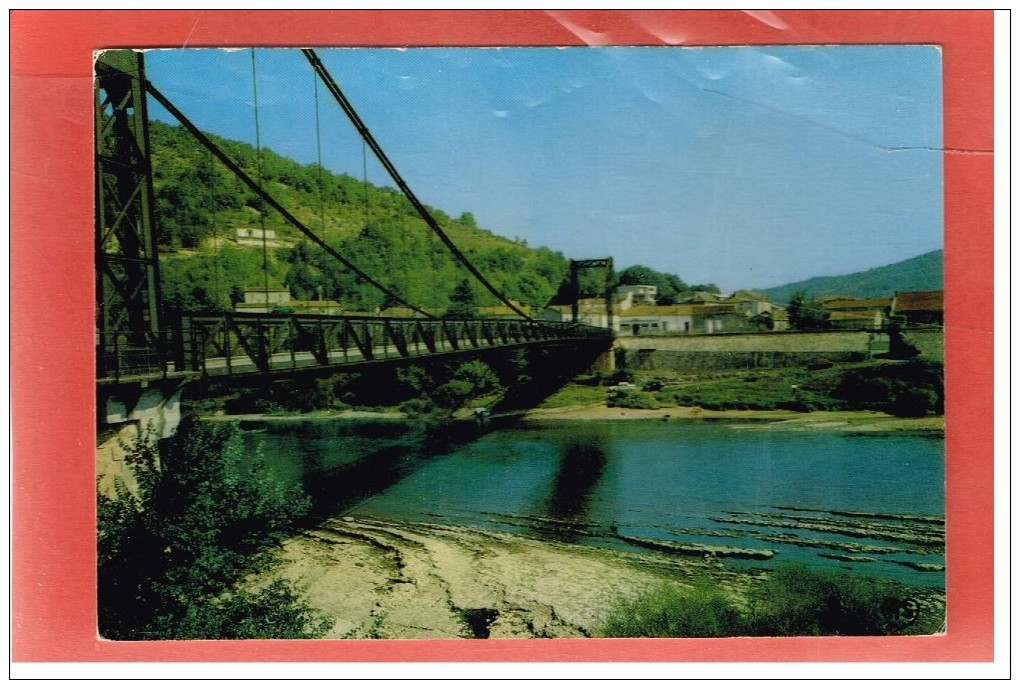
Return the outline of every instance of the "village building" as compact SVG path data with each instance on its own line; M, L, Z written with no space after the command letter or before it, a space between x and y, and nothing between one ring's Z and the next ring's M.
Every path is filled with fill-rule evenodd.
M340 303L334 300L291 300L286 306L298 314L329 315L335 316L342 315L349 313Z
M771 314L775 306L765 295L746 290L738 290L727 298L723 298L724 301L729 302L735 305L737 310L749 318L765 314Z
M655 305L658 295L657 286L653 285L637 284L630 284L618 286L615 291L618 296L623 296L629 299L631 304L640 305Z
M830 295L819 298L824 308L830 312L828 322L833 329L848 330L859 329L866 330L874 330L881 329L887 323L889 312L892 302L892 298L869 298L863 299L845 295Z
M902 318L907 325L942 325L944 321L943 296L943 290L925 291L896 292L892 302L890 315Z
M681 305L653 305L635 306L620 312L615 330L622 335L652 335L696 333L703 334L727 332L745 332L747 328L746 318L736 310L735 304L683 304Z
M289 289L285 288L247 288L243 291L244 301L235 303L235 311L251 313L269 313L282 306L289 307L292 301Z
M831 311L828 320L831 328L841 330L853 330L857 329L866 330L876 330L881 329L884 325L884 316L881 311L875 310L869 311Z
M283 244L277 241L277 236L274 230L266 230L258 228L245 227L235 229L235 241L240 245L259 246L266 245L270 247L281 247Z

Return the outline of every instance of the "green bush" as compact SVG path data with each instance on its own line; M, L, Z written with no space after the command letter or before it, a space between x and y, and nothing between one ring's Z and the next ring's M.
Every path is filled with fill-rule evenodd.
M618 603L597 634L606 637L690 637L874 635L909 634L924 633L914 625L919 607L899 586L849 574L814 571L797 564L779 564L766 580L758 583L748 591L746 608L739 608L716 588L703 582L695 583L692 588L682 589L675 585L662 586L631 600Z
M452 374L453 380L461 380L471 384L472 388L471 395L475 396L490 393L500 388L500 382L494 370L485 362L478 360L473 360L464 363L457 367Z
M446 409L455 409L463 406L473 393L474 386L469 382L462 380L451 380L435 389L431 399L439 406Z
M653 394L645 392L633 391L619 391L610 393L607 399L607 405L616 408L647 409L658 409L662 407Z
M900 605L905 598L898 588L892 585L853 575L812 571L801 565L785 563L777 565L767 580L757 585L749 595L748 634L760 636L879 635L896 634L910 622L899 617Z
M311 504L298 487L284 486L271 477L260 454L244 449L235 424L210 424L186 417L175 436L166 440L141 442L125 457L138 482L138 494L132 494L120 483L116 498L97 497L98 606L99 630L105 638L126 640L319 637L332 623L303 603L288 584L277 580L258 590L239 586L249 575L260 573L274 565L270 550L289 534Z
M832 392L834 397L845 400L851 408L862 408L878 410L902 417L912 417L943 413L944 409L944 383L942 362L929 359L916 358L899 364L888 364L863 368L847 373Z
M408 399L400 405L400 411L411 417L419 417L430 413L435 410L435 406L430 400L422 398Z
M619 638L700 638L739 636L743 626L740 612L729 602L721 592L709 586L703 585L687 590L671 585L664 585L630 602L623 602L603 625L599 636Z

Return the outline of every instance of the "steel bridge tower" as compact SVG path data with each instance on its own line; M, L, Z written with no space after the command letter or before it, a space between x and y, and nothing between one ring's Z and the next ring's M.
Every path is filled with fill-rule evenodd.
M594 268L605 268L604 296L607 319L607 328L613 330L613 286L614 270L612 257L596 259L578 260L570 260L570 279L572 303L572 322L576 324L579 318L579 304L580 292L579 273L581 269Z
M97 378L117 380L121 374L164 374L166 369L164 336L160 315L160 293L144 72L142 53L129 50L113 50L102 53L96 61L95 114L96 324Z

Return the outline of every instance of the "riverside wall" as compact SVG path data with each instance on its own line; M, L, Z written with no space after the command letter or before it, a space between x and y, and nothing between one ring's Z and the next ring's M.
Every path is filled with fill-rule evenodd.
M809 365L821 361L830 361L838 363L863 361L889 350L888 336L884 333L863 331L828 331L824 332L791 332L734 334L618 337L615 344L617 367L638 370L664 370L681 371L766 368Z

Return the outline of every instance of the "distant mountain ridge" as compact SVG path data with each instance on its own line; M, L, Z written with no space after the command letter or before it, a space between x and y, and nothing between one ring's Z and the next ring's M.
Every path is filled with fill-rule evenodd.
M818 277L766 289L754 289L778 303L786 304L795 292L802 291L811 298L823 295L844 294L862 298L892 297L896 291L942 290L943 286L943 250L939 249L899 262L847 275Z

